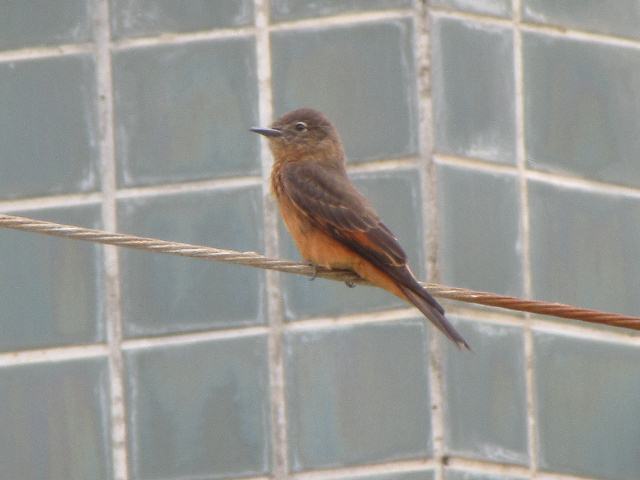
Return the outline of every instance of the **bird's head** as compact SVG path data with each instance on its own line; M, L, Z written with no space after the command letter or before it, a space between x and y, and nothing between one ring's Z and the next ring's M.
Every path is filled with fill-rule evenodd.
M299 161L313 161L344 162L344 154L340 139L336 130L326 117L318 111L308 108L302 108L287 113L274 122L269 128L250 128L254 132L262 135L267 138L276 162Z

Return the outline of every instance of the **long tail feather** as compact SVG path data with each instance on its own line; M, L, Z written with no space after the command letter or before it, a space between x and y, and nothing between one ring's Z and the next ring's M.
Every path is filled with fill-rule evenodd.
M410 288L403 285L399 285L401 289L409 301L421 311L444 335L456 344L459 348L463 349L470 350L469 346L462 336L456 330L446 318L442 307L432 298L428 292L418 285L416 289L420 294Z

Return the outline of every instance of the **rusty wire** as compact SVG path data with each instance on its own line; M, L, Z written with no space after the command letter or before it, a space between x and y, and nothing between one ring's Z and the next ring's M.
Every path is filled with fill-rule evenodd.
M0 214L0 227L104 244L137 249L146 251L198 258L308 276L316 275L322 278L366 285L369 284L351 271L330 270L318 267L316 271L311 266L287 260L269 258L254 252L242 252L136 236L55 223L16 216ZM424 284L432 294L438 297L513 310L553 316L597 324L640 330L640 317L632 316L577 307L565 304L526 299L434 284Z

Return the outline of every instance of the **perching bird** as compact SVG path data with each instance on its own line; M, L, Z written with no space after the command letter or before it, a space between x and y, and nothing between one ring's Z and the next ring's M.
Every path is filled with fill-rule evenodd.
M271 186L285 223L303 258L312 264L327 268L351 270L374 285L386 290L417 307L433 324L458 346L468 349L468 344L444 316L444 310L417 280L407 264L406 254L391 231L384 225L365 197L358 191L347 176L344 151L337 131L324 115L312 109L302 108L286 114L272 124L271 128L252 128L251 130L267 137L275 161L271 175Z

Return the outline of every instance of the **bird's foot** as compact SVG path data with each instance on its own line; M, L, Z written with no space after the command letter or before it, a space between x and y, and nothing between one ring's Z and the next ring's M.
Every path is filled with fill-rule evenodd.
M351 280L347 280L343 283L349 288L355 288L356 286L356 284Z
M312 281L316 279L317 277L318 270L318 266L312 262L307 262L307 266L308 264L313 270L312 269L312 274L309 278L309 281Z

